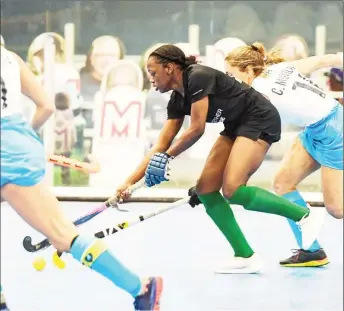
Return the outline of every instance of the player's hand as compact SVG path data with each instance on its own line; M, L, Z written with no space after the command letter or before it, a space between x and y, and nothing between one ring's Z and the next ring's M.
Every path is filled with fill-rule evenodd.
M196 206L202 203L200 202L202 201L200 201L196 192L196 187L194 187L196 186L192 187L188 190L188 194L190 197L189 201L189 205L194 208Z
M133 185L129 183L125 183L121 185L116 189L116 195L119 199L121 203L124 199L125 200L129 199L131 195L130 188Z
M166 153L155 153L151 158L147 167L145 174L145 182L148 187L153 187L151 186L157 185L164 181L168 181L170 176L169 171L170 173L170 161L174 158L172 157Z

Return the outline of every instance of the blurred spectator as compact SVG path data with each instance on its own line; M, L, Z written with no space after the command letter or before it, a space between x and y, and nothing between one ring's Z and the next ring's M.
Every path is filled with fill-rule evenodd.
M93 41L87 55L85 66L80 71L81 95L85 102L85 104L82 110L82 114L86 121L86 128L93 128L93 106L95 94L100 90L101 82L107 70L111 66L117 61L124 58L125 51L123 43L119 38L108 35L97 37L94 41Z
M71 108L71 104L70 99L65 92L58 92L55 98L56 111L55 114L55 149L54 153L57 155L61 155L70 158L77 139L76 135L76 127L74 122L74 118L73 111ZM61 167L61 177L63 185L71 185L71 174L70 169L65 167Z
M64 47L64 38L58 34L50 32L52 33L44 33L38 36L34 39L29 47L27 58L27 62L29 67L33 73L39 77L43 74L44 64L44 48L48 38L52 38L54 43L56 52L55 57L55 63L60 64L65 62Z
M105 77L106 88L109 89L121 85L128 85L132 86L141 91L143 90L143 74L140 68L136 63L129 60L123 60L123 59L116 62L109 68L107 73Z
M274 47L280 49L282 55L286 61L292 61L302 59L308 57L308 46L305 40L301 37L297 35L291 34L287 34L289 35L284 35L277 39L275 43Z
M147 122L148 129L156 131L160 131L167 118L167 105L170 98L171 92L163 94L153 88L149 90L146 99L146 103L145 118Z
M225 72L225 59L228 54L234 49L240 46L245 46L246 44L244 41L238 38L234 37L226 37L228 38L223 38L217 41L214 45L215 49L215 53L214 68L221 71Z
M124 45L120 39L112 36L102 36L97 38L92 42L91 46L87 55L85 66L80 70L81 84L81 94L85 101L89 101L92 102L94 97L95 93L99 90L102 79L105 73L112 64L116 61L124 58Z
M328 83L330 91L335 92L340 92L341 96L336 98L342 105L343 103L343 68L331 68L329 72L325 74L328 78Z
M48 38L52 38L54 43L56 52L55 57L54 76L55 100L55 104L57 108L55 115L56 153L69 157L78 141L78 149L83 150L83 130L85 126L85 121L79 112L83 101L80 95L80 75L76 68L65 63L64 44L64 38L56 33L43 33L34 39L29 48L27 59L29 67L39 80L43 79L44 63L44 49ZM36 108L27 101L24 101L24 107L27 111L26 115L29 119ZM63 168L62 173L62 179L64 184L70 183L69 171Z

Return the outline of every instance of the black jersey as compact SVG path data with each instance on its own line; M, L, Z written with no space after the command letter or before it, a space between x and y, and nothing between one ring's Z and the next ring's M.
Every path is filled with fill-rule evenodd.
M190 115L191 111L191 105L206 96L209 98L209 105L206 123L215 123L219 122L228 123L235 120L238 121L248 108L251 102L250 98L247 97L247 93L253 91L247 84L238 82L235 78L213 68L197 64L190 66L184 70L183 75L184 97L179 93L175 91L172 94L167 107L167 111L168 119L174 119L181 118L186 115Z

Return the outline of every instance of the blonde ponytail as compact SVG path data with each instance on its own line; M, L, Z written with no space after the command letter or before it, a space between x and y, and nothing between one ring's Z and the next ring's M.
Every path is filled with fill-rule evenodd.
M267 53L265 63L267 65L271 65L280 63L285 61L284 57L282 55L281 50L277 48L273 48Z
M237 67L242 71L246 70L250 65L255 75L255 76L259 76L263 71L266 65L270 65L279 63L284 61L283 57L278 49L273 49L267 53L263 44L259 42L255 42L249 46L238 47L233 50L226 56L225 60L230 66Z

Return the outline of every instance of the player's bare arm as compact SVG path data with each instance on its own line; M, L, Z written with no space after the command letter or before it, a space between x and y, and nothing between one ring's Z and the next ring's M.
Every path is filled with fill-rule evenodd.
M335 54L329 54L322 56L314 56L299 60L291 62L296 68L299 72L303 74L308 75L318 70L323 68L330 67L343 66L343 55L342 53L339 53Z
M16 54L12 52L19 64L20 68L21 83L21 87L22 93L31 99L36 105L37 109L32 121L32 127L37 130L46 122L53 113L55 109L54 103L49 100L43 88L37 80L33 73L30 70L23 60Z
M192 104L191 113L191 123L189 127L173 145L167 150L167 154L171 156L177 156L189 148L199 140L202 136L205 130L205 127L208 110L209 100L207 96Z

